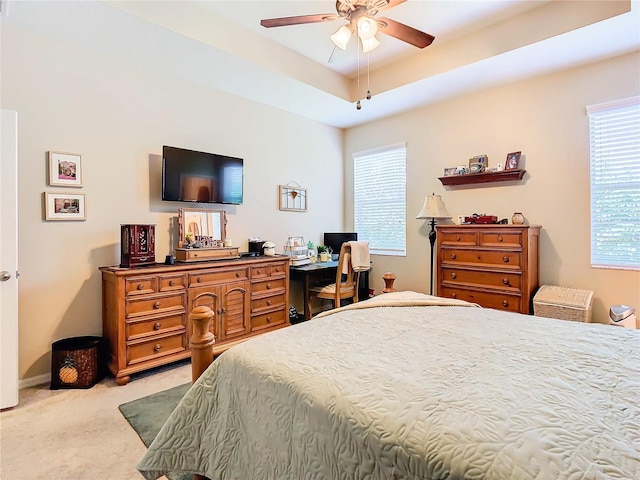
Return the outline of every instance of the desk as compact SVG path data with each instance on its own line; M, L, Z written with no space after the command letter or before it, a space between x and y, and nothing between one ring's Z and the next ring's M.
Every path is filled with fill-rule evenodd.
M303 285L303 294L304 312L305 320L311 319L311 312L309 302L309 290L312 282L318 282L325 279L329 282L334 282L336 277L336 272L339 261L332 261L330 262L318 262L301 266L290 266L290 280L294 280L302 281Z
M311 316L309 301L309 290L312 283L323 281L327 281L327 283L335 283L338 261L331 261L329 262L318 262L301 266L290 266L290 279L296 281L301 281L303 285L303 304L305 320L309 320ZM368 272L362 272L360 281L358 294L360 299L364 299L368 298L369 290Z

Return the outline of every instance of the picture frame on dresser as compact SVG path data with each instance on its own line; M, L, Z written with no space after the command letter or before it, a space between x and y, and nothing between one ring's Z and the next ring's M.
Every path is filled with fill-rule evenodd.
M49 186L82 187L82 155L74 153L48 151L48 158L49 180Z

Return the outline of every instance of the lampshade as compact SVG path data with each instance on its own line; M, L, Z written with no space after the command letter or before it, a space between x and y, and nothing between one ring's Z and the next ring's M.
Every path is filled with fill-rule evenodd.
M368 40L361 39L362 47L364 53L367 53L371 51L377 47L380 43L375 37L371 37L373 38L367 39Z
M352 35L352 31L348 25L343 25L330 37L334 44L339 48L345 50L348 43Z
M452 218L447 211L443 201L440 195L431 194L433 195L426 197L422 208L416 219L447 219Z
M375 20L366 16L361 16L357 21L358 36L363 40L368 40L374 37L378 30L378 26Z

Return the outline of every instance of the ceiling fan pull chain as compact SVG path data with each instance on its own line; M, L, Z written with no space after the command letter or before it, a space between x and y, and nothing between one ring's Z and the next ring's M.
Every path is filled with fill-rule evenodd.
M370 55L371 54L367 53L367 89L366 100L370 100L372 96L371 94L370 87Z

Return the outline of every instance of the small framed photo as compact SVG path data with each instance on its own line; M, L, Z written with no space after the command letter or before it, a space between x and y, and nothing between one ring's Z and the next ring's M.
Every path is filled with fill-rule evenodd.
M456 173L457 167L448 167L444 169L444 176L451 176L456 175Z
M86 220L85 201L85 194L75 194L63 192L44 192L44 198L45 220L65 220L69 221L80 220L78 221Z
M49 175L49 185L55 186L82 187L82 175L81 154L48 151Z
M521 151L517 151L519 152L514 152L507 154L506 162L505 163L505 170L516 169L518 169L520 159L521 155Z

